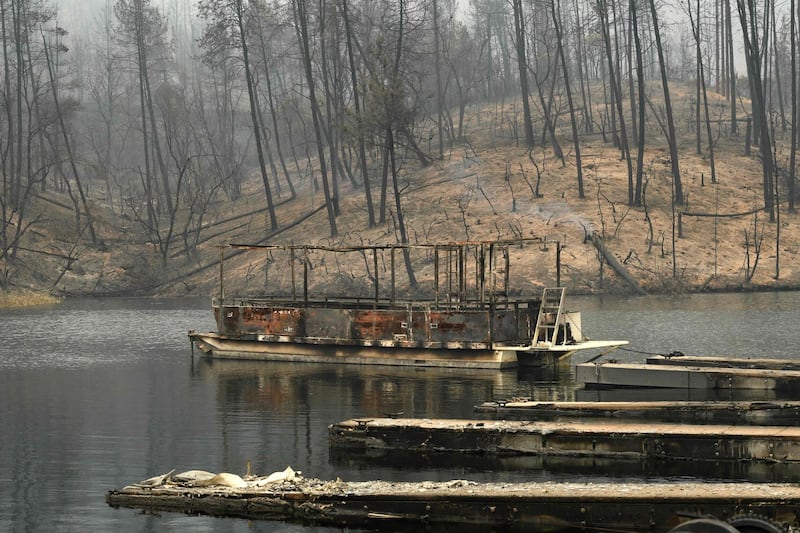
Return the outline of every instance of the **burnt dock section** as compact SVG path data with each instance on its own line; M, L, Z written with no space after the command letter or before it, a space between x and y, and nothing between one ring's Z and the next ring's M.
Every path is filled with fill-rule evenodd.
M721 401L717 402L697 401L569 402L542 402L523 399L514 399L506 401L490 401L474 407L474 411L481 416L497 420L573 421L579 420L602 419L614 421L631 421L680 423L685 424L704 424L782 426L795 426L800 420L800 401Z
M709 366L694 366L690 363L678 364L665 364L662 360L657 364L603 362L595 363L583 363L576 365L576 382L587 388L655 388L732 390L737 389L764 390L792 393L800 390L800 370L788 370L768 368L749 368Z
M785 371L800 371L800 361L788 359L760 358L740 358L713 356L688 356L678 353L667 356L651 356L646 359L646 364L651 365L663 365L682 366L728 368L757 369L767 369Z
M371 529L451 531L455 526L467 531L485 531L491 528L507 531L584 531L596 529L623 532L667 532L688 519L712 516L735 524L747 518L762 529L748 529L739 531L781 531L797 525L800 511L800 487L786 484L710 483L479 483L463 480L444 482L350 482L304 479L265 487L251 486L232 488L222 486L190 487L168 483L154 487L132 486L109 492L106 497L108 505L157 512L166 511L257 519L287 520L302 524L341 527L366 527Z
M738 461L777 463L792 463L800 461L800 428L790 427L711 425L697 425L603 421L579 422L557 422L427 419L352 419L328 426L331 447L363 451L377 450L381 452L457 453L499 455L527 455L638 459L643 460Z

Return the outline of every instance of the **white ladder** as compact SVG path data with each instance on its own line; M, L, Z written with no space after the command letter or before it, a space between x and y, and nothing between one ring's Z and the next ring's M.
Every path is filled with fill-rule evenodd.
M563 306L565 294L565 288L560 287L556 288L544 288L543 292L537 321L532 340L533 346L542 343L555 344L558 333L559 325L563 311Z

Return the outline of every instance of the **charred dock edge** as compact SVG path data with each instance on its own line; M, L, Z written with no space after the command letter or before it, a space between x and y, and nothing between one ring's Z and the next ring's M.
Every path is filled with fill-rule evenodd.
M445 530L457 525L471 530L492 527L518 531L545 528L550 531L602 528L629 531L665 532L691 518L711 515L726 520L744 513L753 513L786 526L797 526L797 517L800 512L800 487L786 484L714 483L478 483L462 480L446 482L346 482L308 479L280 485L274 488L246 488L161 486L152 488L132 487L107 492L107 504L116 507L253 519L286 520L309 525L403 529L423 527Z
M519 398L505 401L488 401L474 407L476 413L495 420L519 420L564 421L603 419L610 421L637 420L651 423L655 421L686 424L711 424L760 426L796 426L800 418L800 401L638 401L630 402L582 401L566 402L532 401L528 399Z
M685 356L679 354L674 356L658 356L648 358L645 363L620 363L615 361L589 362L576 365L576 381L587 389L632 388L710 389L721 390L743 389L758 390L771 390L795 394L800 388L800 365L795 360Z
M271 262L280 256L287 264L280 270L289 287L270 287L270 294L227 296L224 279L224 251L221 247L219 296L212 300L218 332L212 333L188 332L192 344L211 357L265 360L475 368L508 368L520 365L552 364L582 349L614 349L627 341L592 341L583 335L580 313L565 311L563 288L541 288L541 296L530 293L531 279L526 282L529 294L512 285L510 257L521 258L532 252L525 247L542 245L542 239L521 239L505 241L485 241L414 245L359 246L355 247L228 245L238 252L257 250L268 254ZM310 259L315 254L334 254L336 264L356 264L365 269L364 278L372 285L371 294L315 294ZM424 276L414 275L409 257L412 252L423 255ZM382 279L378 272L388 265L389 281ZM402 256L406 272L401 275L397 256ZM401 291L399 280L404 274L408 287Z
M800 459L800 427L697 425L611 421L557 422L438 419L399 419L377 418L348 420L329 425L329 441L332 448L356 453L405 454L409 453L442 454L454 453L493 456L551 456L619 459L701 461L742 461L756 463L797 463Z

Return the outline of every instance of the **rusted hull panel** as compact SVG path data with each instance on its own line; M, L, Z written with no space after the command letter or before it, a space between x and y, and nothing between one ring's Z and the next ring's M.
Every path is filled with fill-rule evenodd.
M652 421L691 424L762 425L787 426L796 426L800 417L800 401L775 401L705 402L683 401L637 402L542 402L517 400L505 402L487 402L475 407L475 412L496 420L520 420L565 421L580 419L586 420L600 418L616 421L629 420Z
M792 462L800 462L800 427L753 427L713 425L653 424L614 422L592 422L568 423L505 421L389 419L349 420L328 426L331 446L358 449L400 450L408 452L466 453L508 455L539 455L686 460Z
M269 520L283 519L306 524L398 530L416 529L448 531L455 527L465 531L484 531L488 528L510 531L558 531L602 529L608 530L665 532L694 516L715 516L722 519L749 512L796 527L800 509L800 488L786 484L648 483L477 483L461 480L446 482L355 482L304 480L298 482L280 484L276 487L231 489L224 487L193 488L167 485L151 488L130 487L109 492L106 497L107 504L116 507Z
M370 364L400 366L493 369L514 368L517 363L515 352L491 349L486 343L431 343L398 339L382 341L344 341L327 338L267 337L261 336L251 340L233 339L219 335L190 332L190 338L195 346L203 352L215 358L318 363Z

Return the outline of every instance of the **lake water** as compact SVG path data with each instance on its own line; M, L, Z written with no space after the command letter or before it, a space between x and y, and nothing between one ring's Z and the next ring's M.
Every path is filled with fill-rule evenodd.
M299 525L166 514L155 515L107 506L105 492L171 470L198 469L244 473L249 462L253 473L266 474L291 466L309 478L422 480L472 479L478 481L549 479L615 476L612 472L580 472L531 463L516 469L501 464L452 461L440 465L420 459L411 466L332 454L328 449L327 424L355 417L400 413L413 417L473 417L473 406L486 400L525 396L541 399L617 399L614 394L575 390L569 367L539 371L458 371L207 360L191 353L186 331L215 329L208 300L80 299L41 309L0 310L0 531L311 531ZM649 353L680 351L688 355L724 355L796 358L800 335L797 324L800 301L796 292L772 293L630 298L577 297L569 299L569 308L582 310L585 332L595 338L629 339L631 349L608 356L623 361L640 361Z

